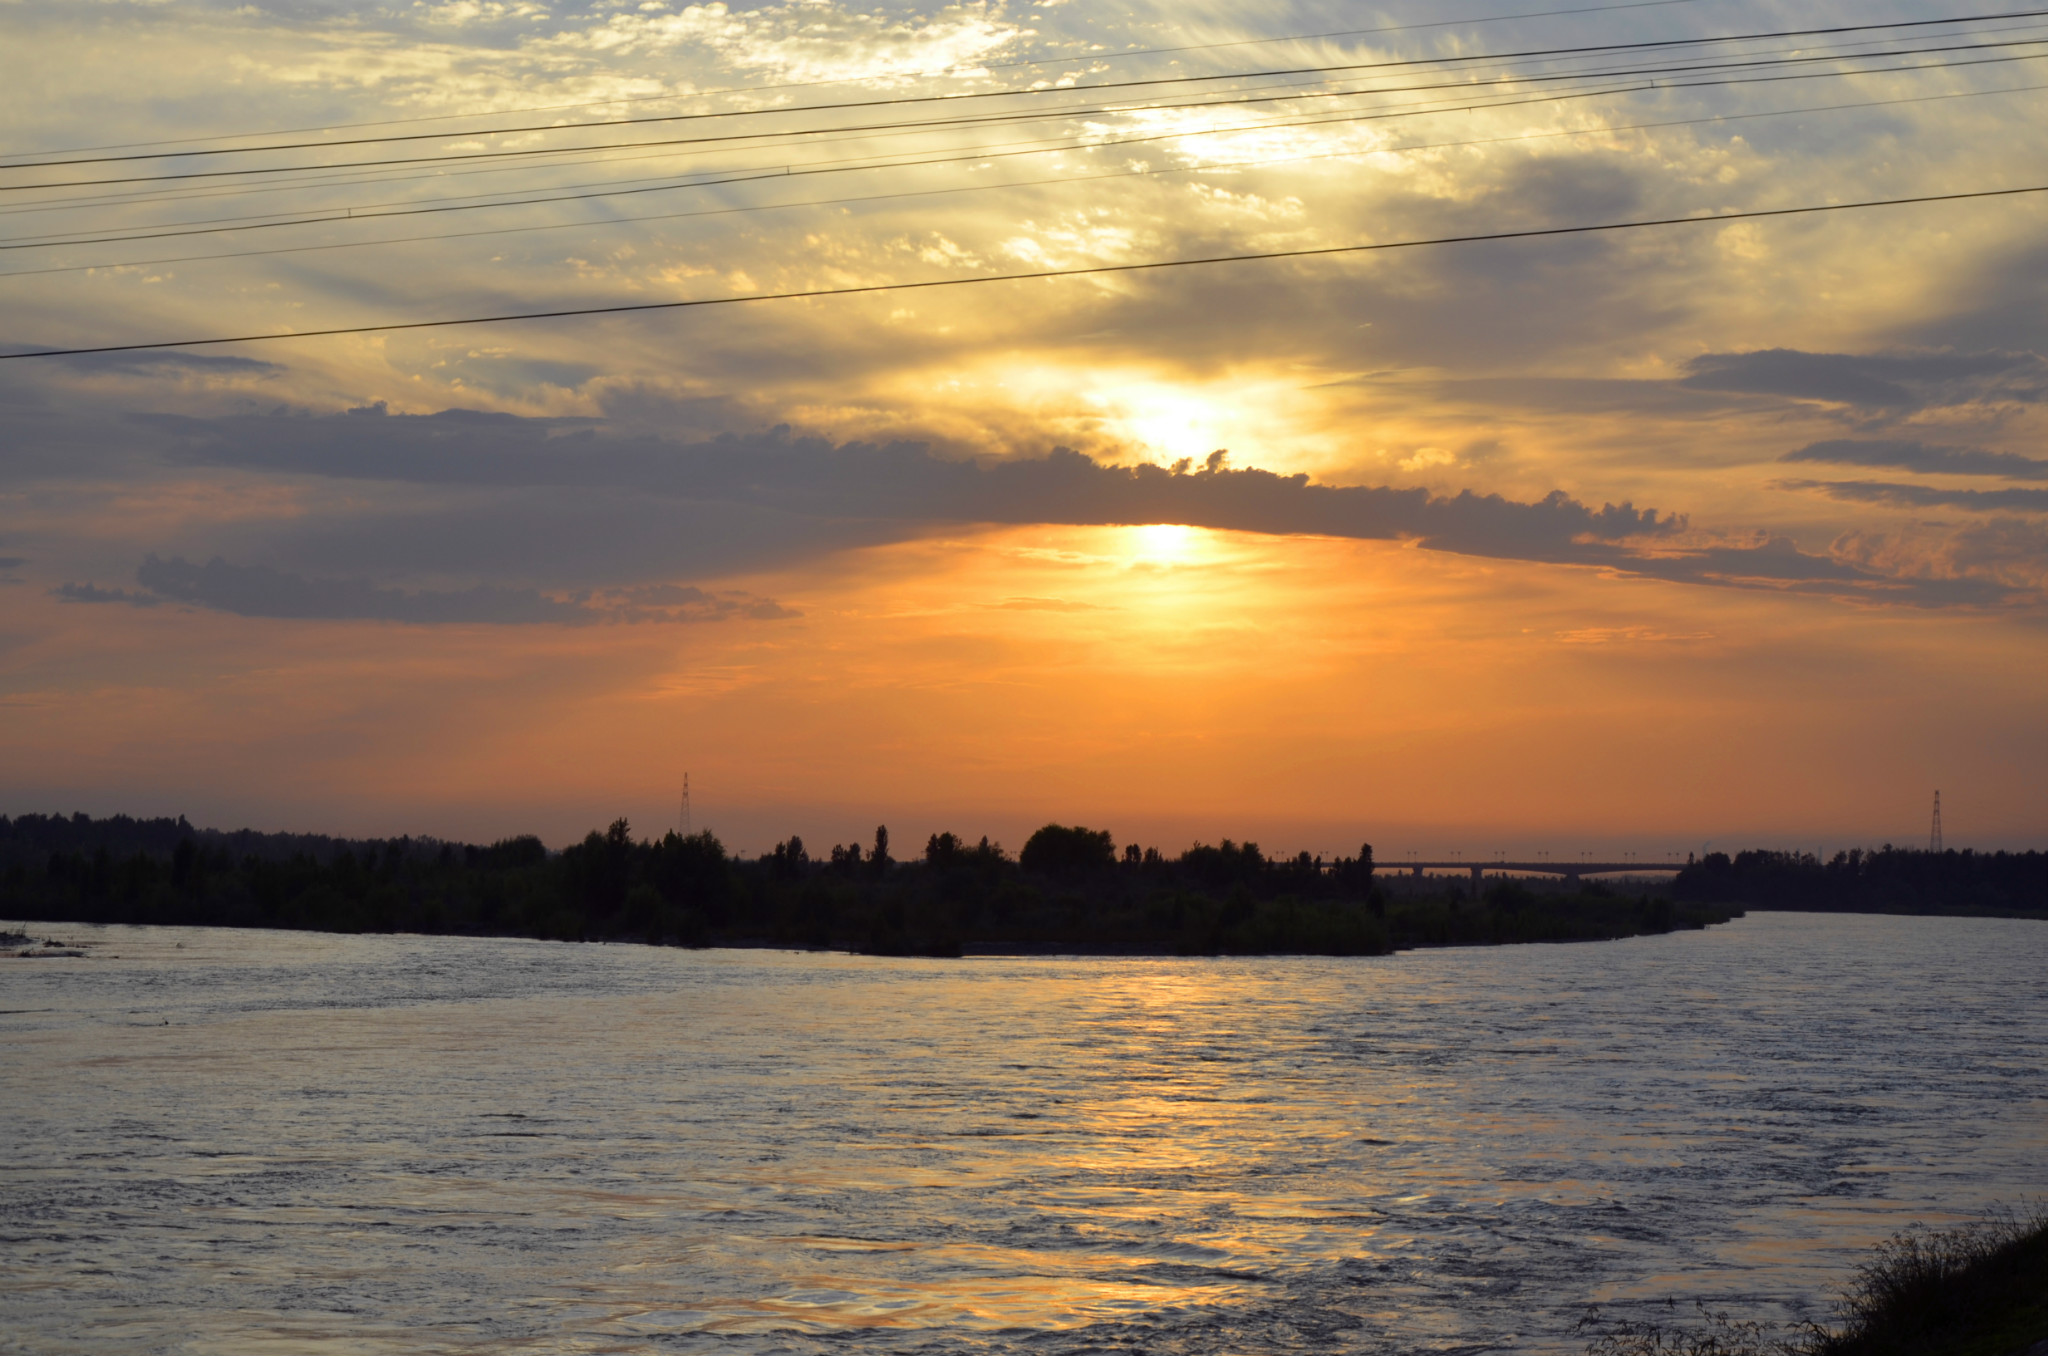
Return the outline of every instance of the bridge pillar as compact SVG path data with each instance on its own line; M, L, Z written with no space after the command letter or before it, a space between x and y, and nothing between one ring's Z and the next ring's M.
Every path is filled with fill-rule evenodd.
M1475 899L1481 894L1483 873L1483 866L1476 865L1471 868L1472 892Z
M1566 887L1572 890L1578 890L1582 886L1579 872L1575 870L1567 870L1564 874L1563 880Z

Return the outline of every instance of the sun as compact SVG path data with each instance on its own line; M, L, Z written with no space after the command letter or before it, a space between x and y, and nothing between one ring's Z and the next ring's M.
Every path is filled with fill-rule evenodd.
M1165 461L1204 456L1215 448L1228 445L1229 412L1214 401L1168 385L1138 385L1090 395L1090 401L1103 409L1113 430Z
M1205 530L1191 526L1168 524L1151 524L1124 529L1130 544L1129 557L1132 564L1159 566L1178 566L1196 563L1208 556L1209 535Z

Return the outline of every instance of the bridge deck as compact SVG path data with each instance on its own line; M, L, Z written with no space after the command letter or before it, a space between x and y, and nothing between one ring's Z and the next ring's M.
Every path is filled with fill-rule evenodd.
M1374 863L1380 869L1392 871L1407 870L1416 876L1427 870L1450 870L1477 874L1489 871L1555 875L1569 877L1608 874L1674 873L1684 869L1688 864L1680 861L1566 861L1501 859L1482 861L1459 860L1391 861Z

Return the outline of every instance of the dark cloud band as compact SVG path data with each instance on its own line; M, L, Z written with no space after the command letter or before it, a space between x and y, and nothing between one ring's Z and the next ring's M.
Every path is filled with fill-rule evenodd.
M1884 504L1919 508L1946 507L1986 512L2048 512L2048 489L2012 488L1997 490L1954 490L1897 482L1789 480L1778 482L1780 488L1820 492L1837 501Z
M145 607L178 602L248 617L311 620L369 620L410 624L581 625L602 622L773 620L800 615L771 601L742 594L715 594L690 586L662 585L561 598L536 591L481 585L462 591L384 589L364 579L315 578L260 566L235 565L216 557L201 565L149 555L135 573L143 592L67 582L51 592L64 603L120 603Z
M179 436L182 460L270 472L489 492L485 497L546 495L561 533L547 554L563 559L587 550L580 535L603 533L611 569L654 573L673 560L679 533L703 548L689 558L695 571L778 563L966 524L1127 525L1165 523L1266 534L1413 541L1427 548L1491 558L1593 566L1676 582L1858 596L1913 604L1994 603L2006 597L2004 588L1976 580L1899 580L1835 556L1807 553L1785 537L1699 545L1681 518L1625 503L1592 507L1560 491L1531 502L1468 491L1442 496L1423 489L1321 485L1255 468L1232 469L1220 454L1201 466L1107 466L1071 450L989 462L943 459L916 442L831 444L782 431L693 443L613 436L585 421L560 421L461 411L410 417L371 409L332 416L256 416L219 420L153 418L154 425ZM464 539L487 544L507 534L464 518ZM752 524L744 533L719 540L718 519ZM381 560L397 559L389 533L377 538ZM779 541L777 561L761 555L768 537ZM573 504L603 506L578 517ZM437 568L462 566L443 553Z
M1703 354L1689 361L1680 385L1692 390L1777 397L1834 404L1891 413L1966 403L1987 398L2039 401L2048 385L2042 359L2031 353L1979 352L1966 353L1868 354L1813 353L1786 348L1747 352Z
M1991 450L1932 445L1916 441L1843 439L1815 442L1779 458L1784 463L1817 463L1900 469L1920 473L2002 477L2019 480L2048 480L2048 462Z

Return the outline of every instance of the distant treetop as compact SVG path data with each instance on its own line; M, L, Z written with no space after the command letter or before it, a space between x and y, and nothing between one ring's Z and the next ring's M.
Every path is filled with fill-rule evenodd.
M1027 872L1068 879L1076 878L1110 870L1115 866L1115 845L1109 831L1094 831L1082 827L1048 824L1035 832L1027 841L1019 856L1019 864Z

